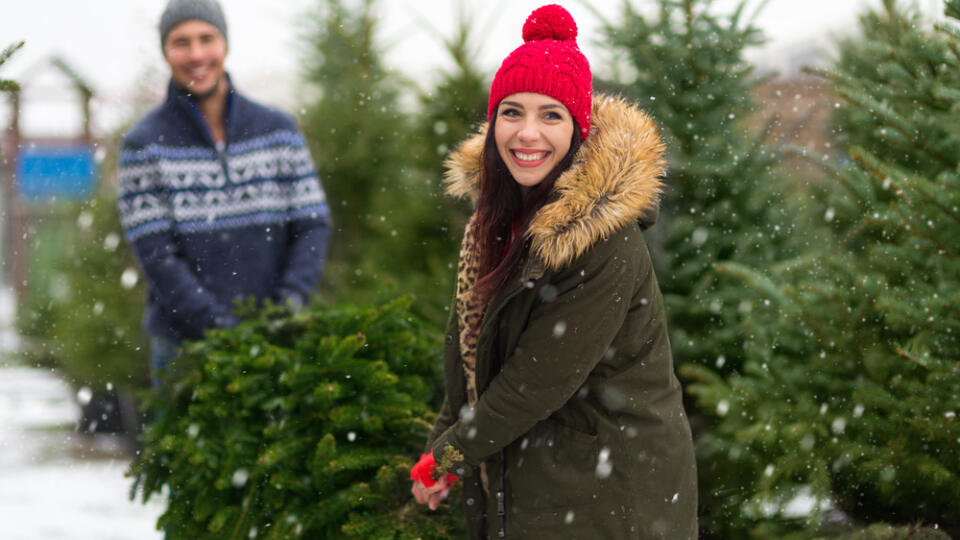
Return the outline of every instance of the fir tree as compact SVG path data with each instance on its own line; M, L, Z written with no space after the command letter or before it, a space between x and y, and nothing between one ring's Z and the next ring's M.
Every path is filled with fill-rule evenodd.
M438 182L444 171L443 162L453 147L476 130L477 126L486 121L487 104L489 95L489 82L478 62L479 51L475 43L475 37L491 26L490 21L484 24L478 24L473 13L468 12L464 2L459 2L454 35L442 39L445 50L453 63L453 69L439 72L439 83L419 95L420 105L418 137L425 147L421 168ZM440 32L423 22L438 37Z
M837 129L848 149L848 159L824 162L834 181L827 186L827 209L820 217L831 229L830 239L796 258L753 268L728 262L723 269L751 286L753 311L745 323L745 333L751 336L743 372L726 378L703 367L687 366L685 371L701 381L692 388L704 410L714 411L719 421L713 437L748 473L743 491L754 503L753 518L783 518L782 505L804 492L816 497L819 511L832 504L860 523L875 521L933 524L955 536L960 534L960 307L960 251L960 168L960 0L946 1L947 22L932 29L893 0L885 0L883 10L862 17L862 41L846 43L834 69L817 72L831 82L843 100L837 115ZM804 530L807 537L823 526L821 512L769 529L776 538L786 524Z
M409 296L370 307L313 305L296 314L273 305L258 313L246 312L243 323L234 329L209 331L204 340L187 344L171 367L172 378L152 402L157 419L146 431L144 449L130 468L135 481L131 493L146 500L169 487L169 504L157 524L175 538L208 539L264 538L269 539L444 539L462 537L462 514L456 495L435 513L412 501L408 476L413 457L420 454L431 425L439 376L440 337L409 312Z
M640 103L658 121L668 145L670 168L662 209L661 226L654 256L670 322L672 350L678 362L718 363L724 371L736 369L741 355L736 326L741 307L736 289L720 284L712 266L719 260L758 261L773 257L790 226L784 216L770 215L770 199L777 197L773 189L780 183L769 171L778 156L762 144L763 133L750 132L745 120L755 111L752 93L760 81L743 55L746 49L763 42L758 30L745 15L747 1L741 1L730 15L715 14L712 0L659 0L653 17L626 0L618 22L605 24L605 38L619 59L615 81L599 85L616 89Z
M403 269L405 290L414 292L418 299L418 312L439 325L444 323L448 314L446 310L455 287L455 263L462 231L471 210L463 201L453 199L445 194L443 181L444 161L456 145L474 131L478 124L485 121L489 85L478 64L478 52L474 42L478 31L484 27L474 21L464 2L459 2L456 28L452 36L442 38L443 47L453 64L452 69L438 71L439 82L427 89L419 91L419 107L414 116L414 138L410 146L417 151L412 165L418 170L413 185L408 190L408 211L393 218L393 231L382 231L395 235L393 259L406 257L412 260ZM405 248L408 252L403 254L398 248Z
M76 387L87 386L96 391L135 390L147 386L149 379L146 342L140 323L145 301L144 284L131 253L123 247L123 233L115 205L115 193L101 181L97 196L86 202L65 207L56 218L31 225L30 250L33 255L30 286L18 319L18 330L31 342L26 352L31 361L53 365L61 369L66 380Z
M658 121L667 142L670 166L659 225L648 233L668 316L672 349L677 365L693 364L708 365L724 374L741 368L744 355L739 323L750 307L743 300L742 287L736 280L717 274L715 264L734 260L753 265L776 257L785 250L794 225L785 207L772 203L780 200L784 182L773 170L779 153L762 142L766 132L753 129L748 119L756 110L752 95L761 81L743 55L748 48L762 43L761 35L746 14L747 1L740 1L731 14L717 14L712 0L658 0L655 13L626 0L618 22L605 24L605 39L614 53L615 80L597 85L632 97ZM708 416L700 413L692 400L686 405L697 442L702 532L730 538L743 532L739 527L739 487L744 470L719 448L711 434Z
M334 224L330 257L325 272L334 292L358 289L368 284L365 278L388 269L374 264L364 266L361 262L376 246L370 242L379 231L378 222L385 217L377 212L378 200L384 192L399 193L408 172L404 133L408 130L408 120L399 105L399 90L394 76L383 67L376 32L375 0L318 0L316 9L311 13L306 34L311 47L305 61L305 76L308 84L319 96L307 105L303 126L310 145L318 173L326 190Z
M375 1L324 0L310 33L315 53L307 60L308 79L320 92L319 98L308 107L305 128L334 213L333 251L327 269L328 289L338 297L360 302L371 301L383 287L413 293L418 299L414 311L440 326L445 321L455 273L453 267L465 210L442 194L441 165L447 149L479 120L486 93L470 43L470 26L465 24L444 44L454 60L454 70L443 74L437 88L420 94L421 111L413 116L400 108L399 91L405 84L400 75L384 70L376 37Z
M338 234L342 239L340 249L350 249L352 243L369 231L373 217L371 209L378 192L390 186L401 175L396 165L403 162L402 135L406 120L398 104L399 91L391 74L383 67L376 32L375 0L318 0L317 8L310 18L307 34L311 47L305 61L305 73L308 84L319 96L307 106L304 121L317 169L329 197Z

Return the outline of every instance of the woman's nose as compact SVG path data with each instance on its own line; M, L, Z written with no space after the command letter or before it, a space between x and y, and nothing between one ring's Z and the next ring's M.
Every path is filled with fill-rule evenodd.
M529 116L524 118L520 131L518 133L518 139L525 141L533 141L539 138L540 133L538 125L535 118Z

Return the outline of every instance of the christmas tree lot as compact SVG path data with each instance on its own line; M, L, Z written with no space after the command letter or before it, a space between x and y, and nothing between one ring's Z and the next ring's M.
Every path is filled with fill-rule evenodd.
M862 17L863 40L846 42L834 67L815 72L831 82L840 98L834 127L848 154L822 161L832 180L815 193L826 202L819 218L830 235L798 256L766 265L720 264L722 272L742 279L752 309L743 323L746 359L741 373L729 374L691 363L682 367L702 411L711 411L718 423L711 434L715 447L750 474L739 488L751 503L741 507L759 535L772 538L827 536L851 524L827 519L836 508L854 524L876 522L929 525L927 535L960 535L960 390L960 266L956 238L960 237L960 130L960 1L946 1L947 21L931 27L897 1L886 0L882 10ZM813 514L790 517L784 507L799 496L815 500ZM873 536L880 538L914 538L903 529Z
M646 233L665 300L672 348L697 444L701 538L878 540L960 538L960 167L960 0L943 0L946 17L937 25L920 17L907 1L881 0L882 8L862 14L859 34L841 41L829 68L807 70L831 90L830 156L811 158L822 178L784 168L788 147L770 141L772 121L759 115L758 87L765 82L745 55L764 41L754 23L766 1L622 0L619 11L599 12L600 32L580 39L599 39L607 57L592 58L595 91L620 93L650 112L668 143L669 170L659 224ZM384 65L377 0L316 0L302 27L306 49L301 123L333 214L331 248L320 290L305 308L238 302L240 325L183 345L161 389L143 393L148 425L130 471L132 500L167 502L157 527L177 539L304 538L463 539L464 519L459 486L436 512L414 502L407 474L422 449L442 398L441 325L449 314L460 234L470 209L442 194L443 160L455 145L485 120L491 66L480 66L478 45L501 12L462 6L456 26L434 51L454 61L422 87ZM102 182L95 198L63 207L31 231L32 252L41 259L17 319L33 364L53 366L76 387L134 389L148 386L146 348L140 324L145 286L124 243L110 182ZM0 92L16 86L0 78ZM0 52L0 65L16 49Z

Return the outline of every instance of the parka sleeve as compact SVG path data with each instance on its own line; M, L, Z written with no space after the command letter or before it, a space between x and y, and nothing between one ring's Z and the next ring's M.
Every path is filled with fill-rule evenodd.
M624 322L639 280L651 271L644 241L630 236L642 234L635 228L628 228L599 243L552 279L550 285L556 288L557 296L553 302L540 302L532 311L526 328L520 336L517 347L480 397L474 409L454 423L433 443L432 450L437 464L443 471L463 476L469 474L470 469L526 433L538 422L545 419L565 404L581 386L609 348Z
M454 297L450 306L448 319L445 330L443 355L444 361L445 388L443 402L433 427L427 439L425 452L430 452L435 440L447 430L457 419L461 404L466 398L463 388L463 375L461 369L459 349L459 329L456 308L456 297Z

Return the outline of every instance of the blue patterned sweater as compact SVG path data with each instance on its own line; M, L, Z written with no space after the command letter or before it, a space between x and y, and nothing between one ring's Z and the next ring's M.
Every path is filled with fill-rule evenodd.
M148 294L144 326L149 334L177 341L201 337L204 328L232 326L237 323L230 310L236 297L304 302L316 286L323 268L330 229L329 209L302 134L290 116L252 101L231 89L227 99L225 145L219 151L194 101L171 82L166 101L148 114L124 136L119 157L119 187L118 205L125 233L147 280Z

